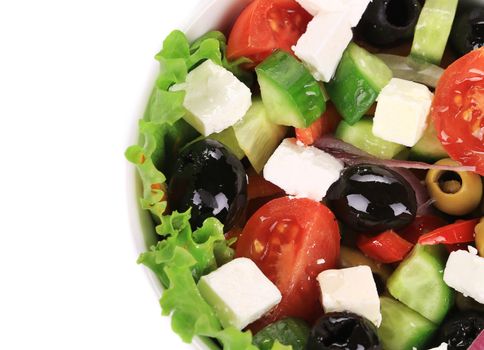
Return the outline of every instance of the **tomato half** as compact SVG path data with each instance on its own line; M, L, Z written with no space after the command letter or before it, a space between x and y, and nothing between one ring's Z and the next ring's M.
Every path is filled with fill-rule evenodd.
M250 258L258 265L261 270L279 289L282 295L282 301L267 315L255 323L250 328L255 331L268 324L287 316L302 318L312 323L322 312L322 307L319 301L320 292L316 277L322 271L336 267L339 256L340 242L339 228L335 217L331 211L321 203L304 198L294 199L283 197L272 200L262 207L249 219L237 243L236 256Z
M236 21L229 36L227 51L227 55L230 60L233 60L243 56L252 60L255 65L262 61L276 49L281 49L289 52L293 52L291 48L305 31L308 23L313 18L294 0L255 0L245 8Z
M484 175L484 47L471 52L457 60L446 69L437 86L433 103L431 113L439 139L445 149L451 157L465 165L475 166L479 175Z

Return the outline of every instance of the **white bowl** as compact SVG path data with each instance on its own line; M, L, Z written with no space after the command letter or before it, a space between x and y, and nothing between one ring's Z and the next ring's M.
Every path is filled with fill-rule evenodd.
M181 23L179 28L172 29L182 29L186 34L189 40L192 41L211 30L221 30L225 32L230 26L236 17L241 11L251 0L201 0L199 4L195 7L189 20ZM147 211L141 209L139 199L142 195L142 186L134 165L129 164L128 171L128 201L131 223L131 227L137 252L141 253L147 250L147 248L156 242L156 235L150 215ZM195 337L192 343L195 349L205 350L210 349L220 349L210 339L199 337ZM163 292L163 288L160 282L152 271L146 268L145 270L149 280L159 298ZM147 86L146 91L146 97L139 115L143 115L144 111L152 86ZM132 136L129 144L134 144L138 142L138 129L132 131ZM153 71L153 78L157 76L157 71ZM152 307L159 307L158 303L154 303Z

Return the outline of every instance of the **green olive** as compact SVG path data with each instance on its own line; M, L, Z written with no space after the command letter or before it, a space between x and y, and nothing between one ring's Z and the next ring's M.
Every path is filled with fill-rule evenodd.
M387 279L388 279L392 272L392 270L386 265L375 261L369 258L364 255L358 250L343 246L340 246L340 261L339 263L341 268L345 268L363 265L369 266L373 273L379 277L382 283L386 284Z
M480 256L484 258L484 217L480 219L480 223L475 227L475 243L478 250Z
M464 215L471 212L479 206L483 193L483 188L481 178L478 174L471 172L465 172L449 171L432 169L428 171L426 178L426 184L430 195L435 201L434 206L443 212L452 215ZM461 164L451 159L443 159L434 164L442 165L457 166Z

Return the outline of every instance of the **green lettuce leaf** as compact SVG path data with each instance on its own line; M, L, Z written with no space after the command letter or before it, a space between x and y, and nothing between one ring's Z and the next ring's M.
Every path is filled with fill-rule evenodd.
M253 86L254 80L254 73L244 69L244 65L248 64L253 62L251 60L245 57L241 57L233 61L229 61L226 56L226 39L223 33L219 31L212 31L207 33L194 42L190 48L191 51L198 49L202 43L206 40L211 39L217 40L219 42L221 54L221 63L218 63L228 70L232 72L237 78L243 82L249 87Z
M291 345L284 345L280 343L277 341L275 341L271 350L291 350L293 349Z
M160 70L145 113L145 120L156 122L156 123L165 122L173 124L185 115L186 111L183 106L184 95L184 91L170 91L170 87L184 82L189 71L206 59L210 59L215 63L224 67L232 72L241 80L246 84L253 83L253 74L241 69L242 65L251 61L245 58L241 58L233 62L229 62L226 57L226 38L221 32L215 31L210 32L200 38L190 45L184 33L176 29L164 40L162 50L154 57L160 62Z
M174 212L170 215L166 215L166 175L170 176L178 150L198 136L197 132L182 119L187 111L183 108L184 91L170 91L170 87L184 82L189 71L206 59L210 59L238 74L244 74L238 65L247 61L241 61L229 63L225 57L226 39L221 32L211 32L190 45L185 35L180 31L173 31L164 41L162 49L155 57L160 62L160 71L143 118L139 123L140 137L140 144L129 147L125 154L126 158L136 166L143 186L143 194L140 200L142 208L149 211L157 224L156 231L163 239L139 257L138 262L148 267L157 275L165 289L160 302L163 315L172 315L172 328L185 342L190 342L195 335L216 338L226 350L256 350L250 332L242 332L234 328L223 329L212 308L201 296L196 285L200 277L214 270L219 266L233 259L234 251L224 237L222 224L215 218L208 218L199 229L192 231L189 223L190 211L183 213Z
M223 346L223 350L259 350L256 346L252 344L252 336L250 331L242 332L233 327L229 327L217 333L215 336Z
M242 332L234 328L223 329L212 308L199 293L196 283L201 276L210 272L217 268L215 253L215 247L225 245L225 249L230 249L224 237L222 224L215 218L208 218L199 229L192 232L189 222L190 216L190 211L183 213L174 212L170 215L161 216L161 223L156 227L156 231L165 238L147 252L141 254L138 261L151 269L160 279L165 289L160 301L163 315L172 315L172 328L185 342L190 342L195 335L199 335L217 338L223 345L225 350L255 350L258 348L251 344L252 336L250 332Z

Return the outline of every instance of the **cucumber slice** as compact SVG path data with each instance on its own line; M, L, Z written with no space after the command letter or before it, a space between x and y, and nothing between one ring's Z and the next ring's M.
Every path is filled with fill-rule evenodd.
M380 297L380 301L382 318L382 322L378 330L378 335L384 350L410 350L414 348L421 349L428 341L437 328L437 326L416 312L394 299L387 297Z
M313 122L325 111L325 101L319 83L315 80L307 69L299 61L289 54L283 51L277 51L256 67L256 71L261 91L262 99L267 110L269 118L275 123L279 125L285 125L300 128L308 127Z
M443 279L443 274L445 266L445 255L441 246L420 245L416 245L410 254L397 268L388 280L387 285L388 290L392 296L431 321L439 325L453 304L454 300L454 294L451 288L447 286Z
M245 154L239 144L234 131L233 127L230 127L218 133L212 134L206 137L220 142L224 145L240 160L244 158Z
M276 341L284 345L291 345L293 350L304 350L306 345L310 330L309 326L302 320L294 318L286 318L266 326L253 337L253 344L257 346L261 350L269 350L273 349L273 346Z
M229 127L229 128L225 129L221 132L211 134L206 137L202 135L198 137L192 141L186 144L185 147L191 145L191 144L207 138L212 139L218 141L224 145L230 152L240 160L245 157L245 153L240 147L236 138L233 128Z
M382 159L391 159L406 149L405 146L384 140L374 135L372 131L373 122L369 119L365 118L352 125L351 125L344 121L340 122L335 133L336 137L363 150L368 153Z
M358 121L368 110L372 106L381 90L392 79L392 72L384 62L364 49L353 43L350 43L343 55L333 79L326 85L326 89L337 110L341 114L345 121L351 125Z
M263 103L260 99L255 99L250 108L242 120L237 123L233 126L234 133L236 140L242 151L248 158L256 172L260 173L268 159L283 139L287 132L287 128L283 126L275 124L267 117L267 113Z
M415 160L424 161L429 163L433 163L439 160L444 158L448 158L448 154L437 137L437 133L434 126L431 121L428 126L420 140L411 148L410 153L410 159Z
M411 55L431 63L440 64L450 33L457 8L458 0L426 0L417 23L413 42L411 50Z

